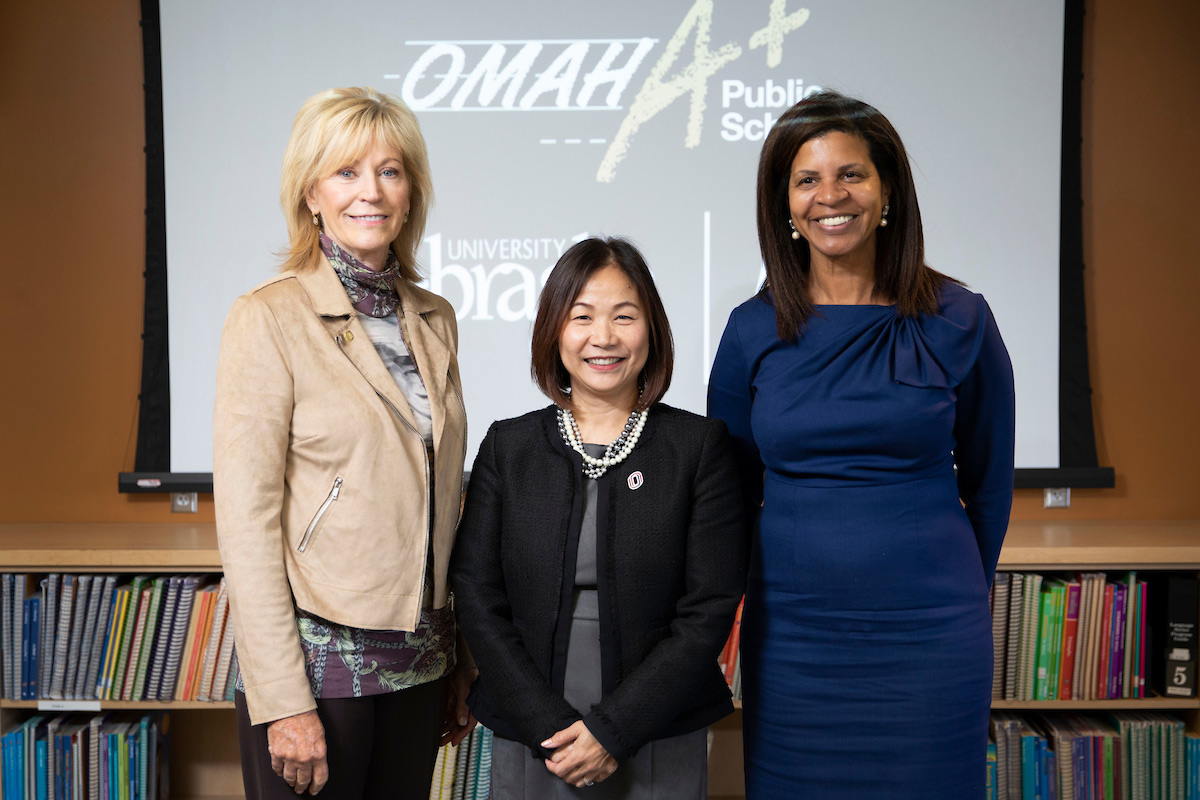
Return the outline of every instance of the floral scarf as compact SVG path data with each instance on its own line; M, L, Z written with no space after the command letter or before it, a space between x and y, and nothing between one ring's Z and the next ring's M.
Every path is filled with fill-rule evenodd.
M385 268L379 272L373 271L331 239L323 230L320 234L320 242L322 251L333 267L346 291L353 306L357 311L373 317L385 317L394 313L399 305L399 297L395 284L399 277L400 264L395 254L389 251Z

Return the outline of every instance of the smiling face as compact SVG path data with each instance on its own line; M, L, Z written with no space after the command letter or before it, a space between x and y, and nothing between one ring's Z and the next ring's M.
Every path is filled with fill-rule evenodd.
M649 356L650 336L646 314L636 288L620 268L610 265L595 272L573 303L559 337L559 356L571 379L571 405L606 405L618 408L627 413L633 409L638 395L638 378Z
M389 247L399 234L410 206L410 188L400 151L375 142L355 163L339 166L333 174L320 180L306 195L309 210L320 214L325 232L340 246L373 270L380 271L386 266Z
M793 160L788 188L789 211L796 230L807 241L814 267L836 263L874 268L876 234L889 193L871 159L867 142L860 137L839 131L831 131L818 138L809 139L798 150Z

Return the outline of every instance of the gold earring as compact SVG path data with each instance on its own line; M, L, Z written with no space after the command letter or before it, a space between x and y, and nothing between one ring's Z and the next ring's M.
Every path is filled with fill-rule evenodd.
M319 216L318 212L312 212L312 224L316 227L320 226Z

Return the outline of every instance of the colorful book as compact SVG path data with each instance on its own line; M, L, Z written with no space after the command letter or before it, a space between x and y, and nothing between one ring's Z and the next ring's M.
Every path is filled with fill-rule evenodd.
M1100 617L1100 630L1098 656L1094 680L1094 699L1107 699L1109 683L1108 678L1108 672L1111 660L1112 636L1112 619L1115 599L1115 587L1111 584L1105 586L1103 601Z
M138 603L136 616L133 621L133 635L130 641L129 653L122 684L121 699L127 701L138 699L134 697L134 690L137 676L142 663L143 647L143 641L148 620L153 591L149 584L142 588Z
M1032 700L1043 700L1048 699L1048 692L1047 687L1051 679L1050 672L1053 659L1050 650L1053 630L1054 596L1053 587L1047 586L1040 594L1039 599L1038 632L1035 673L1035 679Z
M122 630L114 660L113 682L110 692L110 699L122 699L124 695L124 685L129 663L132 657L132 643L134 636L143 592L150 579L145 575L138 575L131 580L129 600L122 625Z
M85 676L83 698L90 699L99 697L97 689L100 674L106 654L110 621L112 616L113 600L115 596L116 578L113 574L105 577L99 586L100 593L97 620L93 634L93 642L89 657L89 662Z
M145 689L155 649L155 643L161 612L162 602L168 579L164 575L154 578L148 590L150 594L149 602L140 649L139 659L132 690L132 700L145 700Z
M203 661L204 650L211 630L214 609L218 588L214 586L207 586L197 592L197 600L199 605L197 623L190 637L189 654L186 677L182 682L182 696L177 699L192 700L196 698L200 682L200 671Z
M1068 700L1073 698L1073 683L1075 668L1076 647L1080 612L1080 600L1081 586L1078 580L1071 580L1064 585L1066 593L1064 603L1063 628L1060 648L1061 658L1059 673L1058 699Z
M112 699L121 641L124 634L124 626L132 593L131 585L126 584L116 588L114 592L113 611L110 621L109 635L106 644L106 650L102 673L98 683L97 697L103 700Z
M1108 673L1109 681L1107 698L1112 699L1119 699L1122 695L1125 643L1127 587L1122 584L1115 584L1114 589L1114 602L1112 622L1112 632L1111 659Z
M204 650L203 662L201 668L197 699L204 701L212 701L211 692L226 621L228 602L225 578L222 578L219 585L210 631Z

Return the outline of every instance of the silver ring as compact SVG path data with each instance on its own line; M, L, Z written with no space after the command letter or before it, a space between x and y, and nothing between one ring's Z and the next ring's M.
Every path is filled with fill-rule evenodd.
M584 785L589 787L594 785L594 781L586 779L584 781Z

